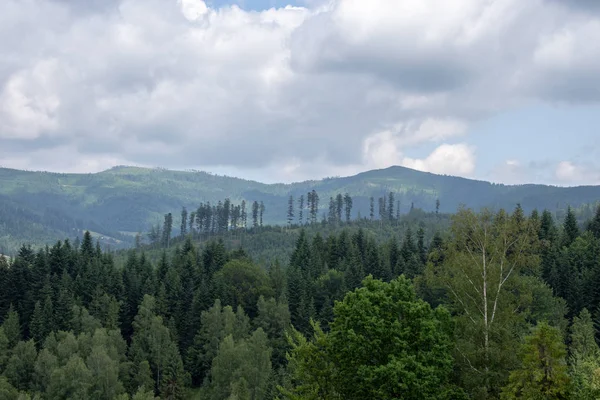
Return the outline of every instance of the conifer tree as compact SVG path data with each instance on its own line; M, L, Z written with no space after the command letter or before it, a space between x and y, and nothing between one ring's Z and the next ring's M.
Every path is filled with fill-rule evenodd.
M542 399L553 400L566 399L569 382L569 378L565 359L566 355L566 350L559 330L544 323L540 323L535 329L531 336L526 337L521 350L521 368L511 372L508 385L503 389L501 398L505 400L514 399Z
M331 225L335 224L337 220L336 204L334 198L330 197L329 203L328 218L328 223Z
M5 336L7 340L8 346L9 349L14 347L22 338L22 330L20 322L19 314L15 310L12 304L11 304L8 312L3 322L2 327Z
M302 225L303 223L304 211L304 195L302 195L299 197L298 204L298 217L299 225Z
M241 205L241 218L242 226L243 228L247 228L247 220L246 201L244 200L242 200Z
M595 399L600 397L600 349L597 344L595 338L595 331L593 321L590 313L584 308L579 315L575 317L571 328L570 363L570 374L572 381L570 392L570 398L574 400L580 400Z
M388 197L388 199L387 214L388 212L387 219L390 221L394 220L394 193L390 191Z
M294 219L294 199L292 195L290 195L288 201L287 220L288 226L289 228L292 224Z
M337 222L341 222L342 220L342 213L344 206L344 202L342 194L337 194L336 199L336 218Z
M260 222L260 227L264 226L263 225L263 220L264 214L266 209L264 204L262 200L260 203L259 210L260 216L259 214Z
M352 197L347 193L345 193L343 201L344 201L344 205L346 221L348 223L350 222L352 209L353 203Z
M170 247L170 242L173 222L171 213L169 213L164 216L164 221L162 233L162 242L164 247Z
M595 238L600 239L600 205L596 208L596 212L593 218L589 223L588 226L588 230L593 234Z
M562 245L567 246L571 245L579 235L580 231L578 225L575 214L571 207L568 207L563 226L563 230Z
M372 195L370 198L370 210L369 217L370 215L370 220L373 221L374 219L374 200L373 196Z
M417 255L420 263L423 267L426 264L427 260L427 249L424 242L425 232L423 228L421 226L417 232Z
M181 215L181 219L180 236L183 237L187 234L187 219L188 213L186 208L184 207L182 207Z
M155 299L151 296L145 295L133 323L134 333L130 350L132 360L137 364L147 359L151 368L156 386L161 394L173 398L183 398L183 389L186 385L188 377L183 368L183 364L176 344L172 339L169 329L163 323L163 319L155 314Z
M259 225L258 214L259 216L259 203L256 201L254 201L252 205L252 214L253 228L255 228L256 229Z

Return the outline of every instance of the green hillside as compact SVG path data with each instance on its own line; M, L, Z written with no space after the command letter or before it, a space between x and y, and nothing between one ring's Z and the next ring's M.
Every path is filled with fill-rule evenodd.
M314 189L320 196L320 214L327 211L329 197L348 192L354 198L353 217L369 215L369 198L385 196L389 191L394 192L404 214L413 206L431 212L439 198L441 212L453 212L462 204L472 207L512 208L519 202L526 211L536 208L559 212L569 205L576 207L600 200L600 187L580 187L566 188L538 185L510 186L421 172L401 167L370 171L349 177L327 179L290 184L267 184L195 171L177 171L131 167L116 167L109 170L93 174L68 174L0 169L0 252L11 253L23 242L47 243L63 237L77 237L81 230L90 230L104 242L116 247L130 245L134 233L147 231L150 225L161 222L165 213L172 212L175 216L175 228L179 225L178 214L182 206L194 211L202 201L215 203L228 197L233 203L261 201L265 204L264 224L280 224L285 222L288 198L291 194L295 198Z

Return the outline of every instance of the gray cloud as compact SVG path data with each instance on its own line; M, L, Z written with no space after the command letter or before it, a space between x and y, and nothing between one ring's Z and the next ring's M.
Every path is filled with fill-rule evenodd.
M305 172L319 170L322 175L338 174L378 165L377 156L398 164L406 160L406 146L431 142L439 146L462 135L455 125L468 124L531 97L542 101L593 102L600 100L600 85L594 77L600 62L600 48L587 45L600 36L597 18L542 2L459 0L445 2L442 9L415 7L411 16L408 0L396 10L384 1L337 0L328 8L271 10L260 13L225 7L200 16L203 4L200 0L185 0L186 12L179 1L152 0L90 1L42 0L34 2L7 0L0 3L0 158L15 165L57 169L104 168L114 162L169 166L225 166L231 168L273 171L284 179L304 178ZM446 136L424 132L425 125L448 130ZM367 144L377 139L378 153L371 154ZM429 165L426 160L409 160L414 165ZM443 168L445 161L435 158L436 169Z
M546 0L550 3L558 4L567 8L578 9L584 11L600 11L600 2L593 0Z

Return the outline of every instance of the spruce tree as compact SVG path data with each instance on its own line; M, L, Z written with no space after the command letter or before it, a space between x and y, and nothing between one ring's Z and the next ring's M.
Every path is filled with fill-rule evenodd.
M600 239L600 205L596 208L596 212L593 218L588 224L588 230L593 234L595 238Z
M264 226L263 225L263 221L264 215L266 209L264 204L262 200L260 203L259 209L260 227Z
M299 225L302 225L303 223L304 211L304 195L301 195L298 201L298 217Z
M182 207L181 216L180 235L182 237L184 237L187 233L187 219L188 213L186 208L184 207Z
M337 194L336 199L336 218L337 222L341 222L342 220L342 213L344 205L344 202L342 194Z
M531 336L526 337L521 350L521 368L511 372L508 385L503 389L501 398L506 400L513 399L536 399L559 400L568 398L569 377L567 372L566 351L560 331L546 323L540 323L534 330Z
M568 207L567 214L566 214L563 226L563 230L562 245L567 247L572 244L579 235L580 231L578 225L575 214L571 207Z
M19 314L15 310L12 303L2 325L3 330L6 338L8 342L8 348L13 348L22 338L22 330L20 322Z
M347 193L345 193L344 198L344 203L346 222L348 223L350 222L352 209L353 203L352 197Z
M259 203L256 201L254 201L252 205L252 214L253 228L257 228L259 225L258 214L259 216Z
M294 199L292 195L290 195L288 201L287 220L288 226L289 228L292 224L294 219Z

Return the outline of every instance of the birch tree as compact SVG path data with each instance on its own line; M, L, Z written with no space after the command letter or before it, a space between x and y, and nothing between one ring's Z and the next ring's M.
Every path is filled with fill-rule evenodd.
M486 210L478 214L471 210L461 209L454 218L452 226L453 240L448 246L444 263L438 266L428 265L427 279L445 290L450 306L456 317L456 358L464 386L470 389L472 397L478 399L497 398L499 389L506 382L507 374L517 363L514 349L519 345L519 334L526 325L526 309L531 303L531 296L521 276L522 272L534 270L538 262L533 253L536 238L530 223L523 215L519 206L511 216L502 210L496 213Z

